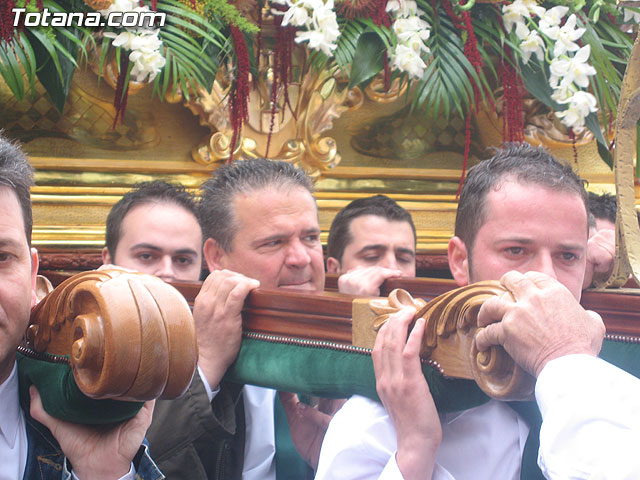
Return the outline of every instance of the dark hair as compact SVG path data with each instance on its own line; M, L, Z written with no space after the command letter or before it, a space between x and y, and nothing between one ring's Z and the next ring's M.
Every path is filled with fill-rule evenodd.
M31 200L30 195L30 188L33 184L33 170L28 161L19 144L11 141L4 136L4 132L0 130L0 185L6 186L10 188L15 192L21 209L25 233L28 245L31 246L31 237L33 221Z
M507 178L526 184L534 184L553 190L574 193L582 199L585 205L585 211L588 213L585 183L568 165L556 159L543 147L534 147L526 143L507 143L497 150L492 158L481 162L470 169L464 183L459 200L455 225L455 235L462 239L470 256L478 230L486 221L486 198L491 189L497 189Z
M617 208L617 200L616 196L608 193L604 193L600 195L589 191L588 196L588 205L590 213L597 219L604 219L616 224Z
M313 186L311 181L304 171L287 162L262 159L248 159L225 165L219 168L213 173L213 177L205 182L201 188L200 215L203 227L204 238L212 238L227 252L231 250L231 246L238 229L233 208L235 196L239 193L251 192L269 188L278 189L290 187L301 187L313 193Z
M106 225L106 237L105 244L112 259L115 258L116 250L122 234L122 222L130 210L136 206L156 202L174 204L181 207L190 212L195 216L199 223L199 219L197 203L194 196L186 190L184 186L170 183L160 180L137 183L112 208L107 218Z
M390 221L407 222L410 224L414 235L414 244L416 240L416 230L410 213L390 198L384 195L375 195L375 196L363 198L355 200L341 210L335 217L330 228L327 245L327 255L336 259L341 263L344 251L353 239L350 227L353 220L361 216L370 215L378 216L386 219Z

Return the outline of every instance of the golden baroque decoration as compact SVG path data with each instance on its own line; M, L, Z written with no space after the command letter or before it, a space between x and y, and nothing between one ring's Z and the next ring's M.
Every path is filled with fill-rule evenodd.
M243 127L242 136L234 153L233 158L250 158L263 157L287 161L303 168L312 178L317 178L323 172L337 165L341 160L335 140L330 137L322 136L323 132L332 128L332 122L346 111L359 108L364 100L364 93L358 88L349 89L339 77L336 69L306 72L299 81L290 83L288 89L291 108L284 104L284 92L278 92L274 115L274 106L270 99L273 71L269 65L253 84L249 102L249 118ZM219 74L211 92L201 91L191 100L185 100L185 104L200 120L201 125L209 127L213 132L191 151L194 160L204 166L229 159L232 131L228 114L228 94L231 83L230 78ZM267 52L265 64L272 65L271 52Z
M440 295L428 303L421 299L415 299L406 291L398 289L392 291L388 298L370 299L355 299L353 309L353 345L371 349L375 340L375 332L395 313L404 308L411 307L416 308L415 318L425 318L425 336L422 343L421 356L439 364L445 376L473 379L486 394L493 398L504 400L520 400L532 397L535 380L518 366L502 347L496 345L485 352L479 352L475 345L475 335L482 329L477 327L477 316L480 308L485 301L495 296L511 295L498 281L486 281L465 286Z

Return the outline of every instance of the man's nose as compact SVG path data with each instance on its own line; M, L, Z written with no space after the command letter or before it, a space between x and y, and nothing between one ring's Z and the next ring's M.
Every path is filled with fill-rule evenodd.
M379 266L390 269L398 269L398 263L394 251L389 251L391 252L387 252L384 256L382 256L378 264Z
M293 239L287 247L285 262L287 266L300 268L305 267L310 263L311 259L306 246L298 239Z
M175 273L173 267L173 261L170 255L163 255L157 264L157 268L155 272L155 275L165 281L172 281L175 277Z
M534 263L530 266L530 270L539 272L544 273L557 280L557 276L553 259L552 255L548 252L543 252L536 256Z

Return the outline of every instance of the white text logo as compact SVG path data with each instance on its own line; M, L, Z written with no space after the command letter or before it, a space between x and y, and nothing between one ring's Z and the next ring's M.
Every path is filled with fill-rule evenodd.
M109 27L120 28L124 27L133 28L146 28L161 27L165 25L166 13L160 12L145 11L133 12L111 12L103 18L98 12L51 12L48 8L44 8L42 12L26 12L26 8L15 8L11 10L15 14L13 26L17 28L22 20L25 27L36 27L40 26L47 27L70 27L74 25L80 27Z

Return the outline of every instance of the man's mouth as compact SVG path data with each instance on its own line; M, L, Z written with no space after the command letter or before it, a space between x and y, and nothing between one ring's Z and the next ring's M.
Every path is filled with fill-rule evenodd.
M278 288L289 289L293 289L306 290L311 288L311 279L307 280L298 280L281 282L278 286Z

